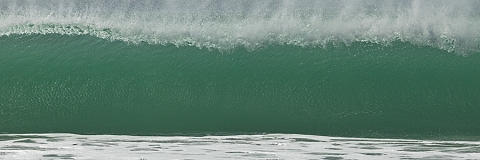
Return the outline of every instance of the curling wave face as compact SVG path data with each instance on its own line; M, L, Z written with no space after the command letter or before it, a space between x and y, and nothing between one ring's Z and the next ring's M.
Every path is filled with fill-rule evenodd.
M75 1L32 0L26 1L0 0L0 132L19 133L136 134L141 135L215 133L288 133L356 137L440 139L478 139L480 116L480 82L479 25L480 9L478 1L237 1Z

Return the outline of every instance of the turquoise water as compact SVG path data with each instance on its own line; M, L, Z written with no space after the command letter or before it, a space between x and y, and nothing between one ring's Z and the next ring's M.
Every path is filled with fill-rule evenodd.
M480 129L477 125L480 101L480 64L480 57L476 54L465 57L430 47L420 47L404 42L395 42L390 46L366 43L355 43L350 46L333 47L326 49L309 47L305 48L286 45L276 45L250 52L240 48L228 53L190 47L181 47L144 44L129 44L119 41L109 41L90 36L38 35L7 35L0 38L2 51L0 59L3 69L1 73L1 97L2 130L11 133L50 132L140 134L205 132L271 132L347 136L381 136L385 134L396 134L406 136L476 135Z
M0 133L57 133L102 134L167 135L286 133L333 136L393 138L450 139L479 139L480 89L479 18L478 1L387 1L378 3L371 1L354 1L348 4L341 1L237 1L227 2L205 1L124 1L120 2L100 1L68 1L56 3L52 1L15 1L3 0L0 6Z

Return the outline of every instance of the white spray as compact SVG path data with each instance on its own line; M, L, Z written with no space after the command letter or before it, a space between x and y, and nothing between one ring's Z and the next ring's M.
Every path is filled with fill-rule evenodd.
M0 0L0 35L21 34L48 34L52 33L72 35L78 35L85 34L113 40L119 40L136 43L143 42L155 44L173 44L179 46L195 46L201 48L212 48L222 50L227 50L240 46L252 49L271 44L283 44L303 46L324 46L329 43L343 43L348 44L358 41L377 43L387 45L396 40L407 41L414 44L431 46L459 53L478 52L480 44L480 1L472 0L361 0L325 0L321 1L313 0L238 0L234 1L212 0L69 0L62 1L49 0Z

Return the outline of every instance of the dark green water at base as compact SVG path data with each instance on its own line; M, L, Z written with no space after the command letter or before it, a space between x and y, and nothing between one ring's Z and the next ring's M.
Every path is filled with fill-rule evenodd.
M355 43L348 46L329 47L325 49L316 47L301 47L285 45L271 45L250 52L240 47L227 53L196 48L143 44L128 44L124 42L103 40L92 36L70 36L52 34L48 35L14 35L0 37L0 133L27 133L62 132L88 134L157 134L192 133L292 133L336 136L420 138L477 136L480 130L480 55L475 53L465 57L434 48L418 46L403 42L395 42L390 46L366 43Z

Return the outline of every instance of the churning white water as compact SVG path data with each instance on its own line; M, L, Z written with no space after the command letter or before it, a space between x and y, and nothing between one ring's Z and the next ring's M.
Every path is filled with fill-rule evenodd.
M108 159L123 160L186 159L380 159L384 160L389 159L477 159L480 155L480 142L458 141L434 141L390 139L347 138L290 134L242 135L220 136L201 136L197 137L179 136L133 136L111 135L86 135L64 134L5 134L0 136L0 159L10 160L15 159L70 159L85 160L100 159L104 160Z

